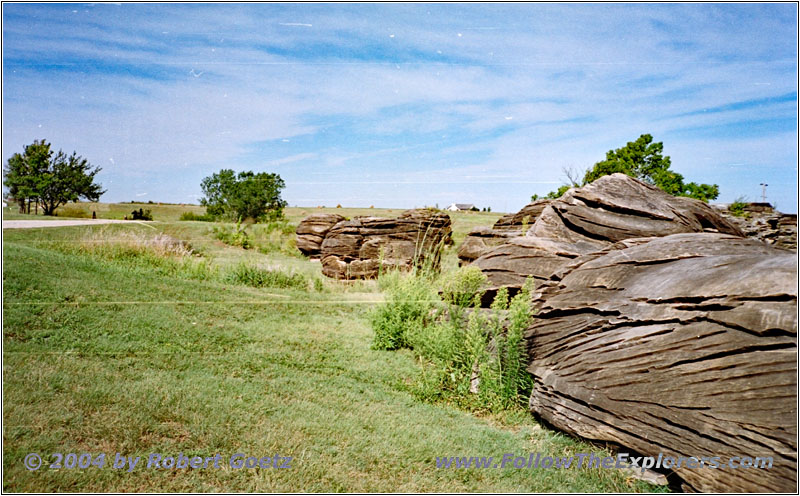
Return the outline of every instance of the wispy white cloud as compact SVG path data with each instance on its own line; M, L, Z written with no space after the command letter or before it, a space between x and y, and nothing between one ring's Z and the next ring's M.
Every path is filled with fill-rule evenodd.
M586 167L645 131L662 140L675 168L691 179L724 183L723 200L750 186L751 174L736 172L715 180L714 171L724 162L742 162L783 175L783 205L796 202L796 130L787 129L787 122L796 121L796 103L769 99L796 92L796 16L791 5L410 4L126 5L107 7L8 4L4 8L4 147L8 155L38 137L107 165L101 176L109 185L108 199L126 199L133 188L146 187L151 197L184 199L198 193L200 178L222 168L276 170L284 176L288 201L339 194L354 198L366 197L356 184L372 173L383 186L369 189L377 198L394 198L397 206L436 202L447 181L484 181L486 188L453 189L491 203L493 198L518 209L532 193L546 193L566 166ZM337 190L298 186L329 173L346 184ZM401 184L429 183L431 188L394 188L392 179ZM761 100L764 105L738 106L734 103ZM507 182L502 192L488 178ZM703 108L728 109L704 114Z

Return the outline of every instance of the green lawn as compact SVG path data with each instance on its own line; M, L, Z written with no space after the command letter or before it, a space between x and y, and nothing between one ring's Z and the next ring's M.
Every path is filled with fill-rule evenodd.
M419 368L410 352L372 351L368 312L381 295L375 282L350 284L328 281L319 289L252 288L215 279L195 280L183 273L170 274L135 258L110 259L64 248L133 231L144 237L162 231L190 241L210 264L223 269L241 261L320 277L318 263L282 253L263 254L225 246L211 236L211 227L201 222L158 222L149 224L7 230L3 231L3 422L3 490L13 492L342 492L598 492L645 491L654 489L613 470L436 469L438 456L495 456L539 452L552 456L605 451L543 428L527 415L480 417L449 406L419 402L407 387ZM292 456L291 469L241 469L155 470L138 467L131 473L110 468L115 453L145 457L151 453L208 457L216 455ZM102 468L27 471L22 463L26 454L105 453L108 464ZM459 232L464 233L478 220L494 221L500 214L455 217ZM287 209L288 218L295 221L304 215L300 209ZM179 207L169 206L177 219Z

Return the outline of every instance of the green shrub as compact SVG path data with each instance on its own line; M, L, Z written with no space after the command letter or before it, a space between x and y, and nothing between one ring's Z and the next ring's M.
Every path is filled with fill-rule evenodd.
M524 344L524 333L530 321L530 300L533 283L530 279L525 287L509 303L505 287L499 291L491 308L497 313L492 316L488 326L489 331L490 347L493 351L486 362L481 364L481 385L480 390L485 402L497 409L508 409L524 405L532 387L532 378L525 369ZM506 311L507 322L501 323L499 319L499 312Z
M298 273L287 273L281 270L261 268L244 263L240 263L231 270L228 274L227 282L260 288L265 287L295 289L309 289L309 281L305 275Z
M214 233L216 238L228 245L240 247L244 249L249 249L253 247L252 241L246 230L247 229L247 225L242 226L242 223L240 219L234 226L223 225L214 227Z
M183 212L180 217L180 221L194 221L211 222L215 221L215 217L206 213L202 215L195 214L194 212L189 211L187 212Z
M482 294L481 288L488 279L479 268L475 266L470 265L461 268L443 277L441 281L441 297L447 303L460 307L465 308L470 306L476 296L480 297Z
M530 301L533 284L531 279L511 301L506 289L499 290L490 309L480 309L479 298L472 298L486 279L473 268L462 268L441 280L443 301L437 298L430 279L419 275L391 273L379 279L379 285L387 294L386 302L373 312L372 325L375 332L373 347L379 349L411 348L421 362L421 372L412 386L413 393L425 401L449 401L474 410L501 411L523 409L533 382L525 367L523 335L529 323L531 310ZM475 306L470 311L468 307L470 302ZM443 318L446 311L450 318Z
M372 312L371 318L372 326L375 332L373 343L373 349L390 350L409 347L409 337L413 334L420 332L426 325L428 316L438 298L429 279L413 274L395 274L382 277L384 286L388 283L387 294L387 301Z

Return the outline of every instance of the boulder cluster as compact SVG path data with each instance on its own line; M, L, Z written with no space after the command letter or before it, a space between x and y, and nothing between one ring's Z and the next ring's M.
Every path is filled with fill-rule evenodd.
M618 173L567 192L560 199L536 201L515 214L505 216L492 227L473 230L458 251L461 263L477 265L489 279L485 303L503 286L513 293L531 276L537 283L533 304L535 314L525 336L528 367L535 383L530 399L531 412L554 427L588 439L610 443L627 452L645 456L718 458L720 468L668 467L685 490L709 492L740 492L797 491L797 258L787 243L767 234L747 238L749 227L700 201L670 196L657 188ZM770 469L731 469L726 464L735 456L770 457ZM781 215L776 222L764 220L773 230L796 233L796 221Z
M442 245L451 243L451 220L448 214L431 209L413 209L402 212L397 218L390 218L363 216L348 220L335 214L317 214L304 219L297 228L297 246L305 255L321 258L322 273L328 277L346 280L376 278L382 269L410 269L416 266L438 267Z

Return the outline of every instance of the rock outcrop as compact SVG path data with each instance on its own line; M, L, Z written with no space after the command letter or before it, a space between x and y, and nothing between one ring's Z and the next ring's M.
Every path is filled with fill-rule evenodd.
M795 254L749 239L719 233L697 233L625 240L583 257L572 256L534 296L534 308L539 309L525 336L534 386L530 401L531 411L555 427L581 437L614 443L633 453L646 456L718 458L718 468L704 468L670 467L687 489L706 492L795 492L797 488L797 263ZM727 464L733 456L771 459L770 468L727 468ZM580 234L606 232L605 241L630 228L608 230L608 223ZM572 226L584 221L569 212L579 206L568 203L553 210L568 213ZM677 224L695 226L691 216ZM660 222L665 213L641 222Z
M415 265L429 264L438 267L441 246L450 242L452 232L450 216L445 213L426 209L405 210L398 218L358 217L351 220L339 222L330 229L321 245L322 271L325 276L340 279L356 279L377 277L381 266L388 268L409 269Z
M492 249L515 237L524 235L537 219L545 207L549 204L551 200L537 200L516 213L503 216L491 227L478 227L469 232L464 241L460 246L457 253L460 265L465 265L472 262Z
M484 297L490 300L500 287L508 287L512 294L520 288L528 275L543 280L550 277L548 272L568 263L577 256L600 250L616 242L626 239L696 232L716 232L741 236L743 232L702 201L669 195L656 187L622 174L618 173L603 177L584 187L570 190L557 200L539 201L525 207L532 216L538 213L534 221L522 238L507 239L476 258L473 263L488 276L490 287Z
M742 231L745 235L786 250L797 251L797 214L784 214L774 210L769 203L751 203L745 205L742 216L734 216L727 207L718 208L719 213Z
M296 230L296 247L305 255L314 258L319 258L321 255L321 246L324 239L329 230L337 223L346 219L342 216L337 214L316 213L307 217L300 222Z

